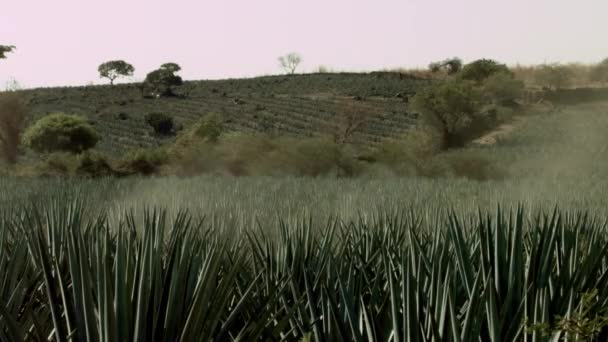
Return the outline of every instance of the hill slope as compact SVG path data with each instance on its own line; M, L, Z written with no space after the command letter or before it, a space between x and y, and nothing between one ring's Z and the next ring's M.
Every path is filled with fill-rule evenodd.
M179 126L187 126L208 113L222 113L227 129L238 131L272 131L281 134L297 136L309 136L317 134L320 128L341 111L352 110L373 117L367 126L352 136L353 143L372 146L384 137L399 135L416 122L416 115L408 112L405 99L430 81L398 73L377 72L366 74L316 74L260 77L249 79L236 79L213 81L189 81L176 90L177 97L155 99L143 98L137 83L113 86L96 86L65 88L44 88L21 91L31 113L28 123L55 111L81 115L88 118L102 137L97 149L112 154L118 154L130 149L157 146L173 139L155 135L144 119L146 114L160 112L172 115Z

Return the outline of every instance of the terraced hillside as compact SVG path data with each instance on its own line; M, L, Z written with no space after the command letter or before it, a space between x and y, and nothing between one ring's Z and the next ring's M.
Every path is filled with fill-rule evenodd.
M369 124L351 137L354 144L373 145L385 137L398 135L416 122L416 113L408 113L406 98L429 81L398 73L370 73L366 74L316 74L285 76L271 76L248 79L187 82L176 90L177 98L143 98L138 83L113 86L96 86L65 88L47 88L21 91L30 111L29 122L53 112L83 115L88 118L102 136L98 148L105 152L117 154L129 149L158 146L173 139L155 135L144 119L146 113L161 112L172 115L179 126L186 126L209 113L222 114L229 130L246 131L272 131L276 133L297 136L313 136L339 113L353 111L371 117Z

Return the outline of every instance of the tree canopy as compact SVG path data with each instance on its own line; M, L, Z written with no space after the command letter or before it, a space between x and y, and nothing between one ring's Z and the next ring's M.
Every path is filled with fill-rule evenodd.
M109 61L102 64L97 68L100 74L100 77L109 79L112 86L116 78L123 76L129 76L133 75L134 67L130 64L122 60L112 60L114 61Z

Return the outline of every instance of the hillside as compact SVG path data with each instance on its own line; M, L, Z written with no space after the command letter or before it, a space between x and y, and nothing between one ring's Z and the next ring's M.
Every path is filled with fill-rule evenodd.
M237 131L272 131L281 134L296 136L312 136L337 113L346 110L353 110L372 117L370 123L351 137L354 144L373 145L385 137L399 135L416 122L416 114L408 113L406 98L430 81L399 73L378 72L365 74L344 73L338 74L314 74L205 81L189 81L175 91L178 96L170 98L144 98L137 84L125 84L113 86L96 86L61 88L44 88L21 91L30 112L28 123L54 111L86 116L102 136L97 148L105 153L118 154L130 149L152 147L168 142L171 138L157 136L144 121L145 114L160 112L173 115L178 127L188 125L209 113L217 113L223 116L227 129Z

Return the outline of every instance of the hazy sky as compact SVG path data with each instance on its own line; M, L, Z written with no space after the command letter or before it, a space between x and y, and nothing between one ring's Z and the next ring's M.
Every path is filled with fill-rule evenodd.
M135 80L143 79L146 73L171 60L182 66L184 79L244 77L280 72L276 57L291 51L297 51L304 57L300 71L311 71L320 65L339 70L376 70L385 68L426 66L431 61L457 55L467 61L483 57L493 58L511 64L518 62L524 64L560 61L596 62L608 56L606 37L608 33L608 0L257 0L0 0L0 44L16 45L18 50L0 63L0 89L4 88L6 81L14 78L25 87L102 83L97 74L97 65L111 59L123 59L135 65Z

